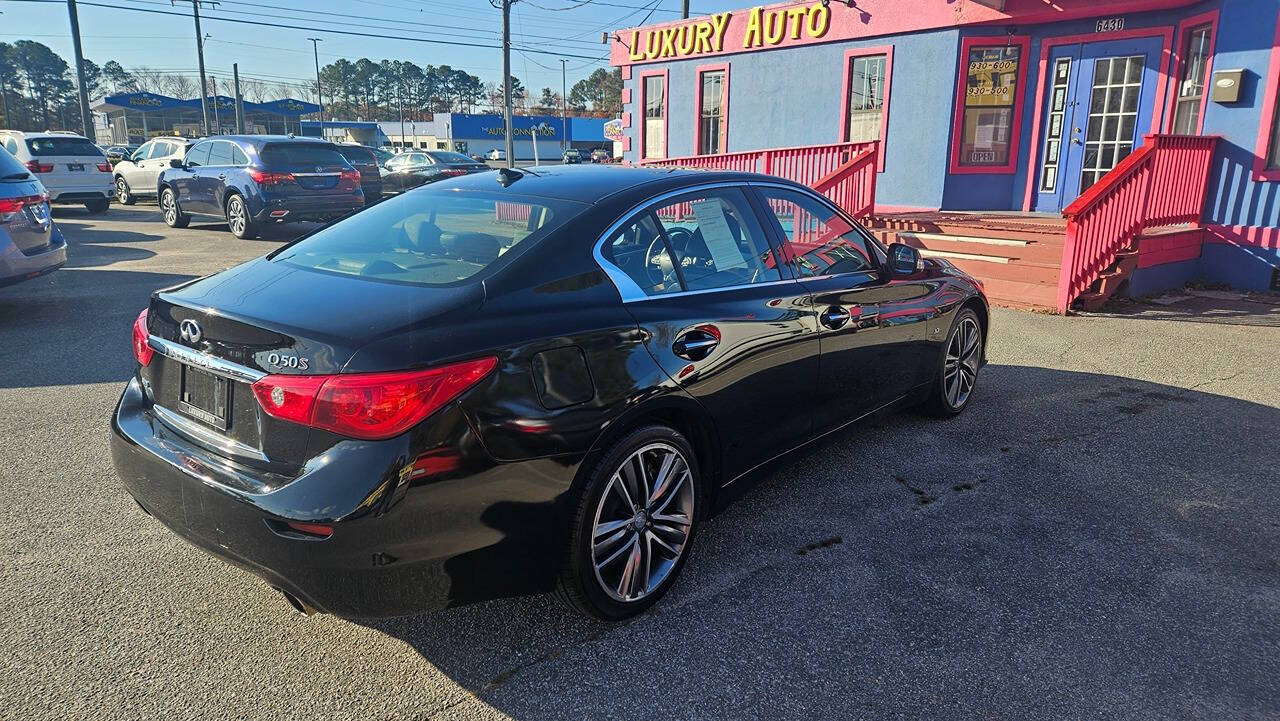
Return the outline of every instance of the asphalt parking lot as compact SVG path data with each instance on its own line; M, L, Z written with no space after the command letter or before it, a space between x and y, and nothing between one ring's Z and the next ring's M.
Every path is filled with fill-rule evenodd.
M946 423L908 415L875 420L783 467L703 529L685 574L655 610L623 625L607 626L572 615L549 597L509 599L375 624L297 615L262 582L187 545L139 510L114 478L107 449L108 418L132 366L129 326L153 289L218 270L274 248L280 240L238 241L216 223L169 231L154 207L113 208L104 217L60 207L53 214L71 243L68 268L0 292L0 629L0 719L853 718L1280 718L1280 325L1244 311L1229 323L1129 314L1065 318L997 309L989 358L969 411Z

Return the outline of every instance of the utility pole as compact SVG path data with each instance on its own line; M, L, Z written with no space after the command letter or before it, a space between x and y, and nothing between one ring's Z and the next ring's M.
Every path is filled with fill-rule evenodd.
M92 141L96 141L91 119L84 60L81 43L76 0L67 0L67 2L79 90L79 100L83 135Z
M403 109L403 84L401 83L397 89L400 129L400 137L402 148L408 148L409 146L405 145L405 125Z
M210 123L210 118L207 98L208 86L206 78L203 48L203 36L201 31L199 11L201 4L206 3L216 8L220 3L215 0L181 0L182 1L190 2L192 6L198 55L198 65L200 80L200 91L203 131L204 135L209 135ZM180 0L171 0L171 5L176 5Z
M216 77L211 77L212 96L213 106L213 125L211 126L217 130L217 134L221 134L221 126L218 105L218 96L216 82ZM206 135L209 134L208 129L206 129Z
M505 135L506 167L512 168L514 161L514 150L512 134L512 97L510 57L510 15L511 5L516 0L502 0L503 24L502 46L503 52L504 121Z
M237 134L244 134L244 122L243 107L238 72L238 63L233 63L233 84L235 115L235 125Z
M688 0L683 0L682 5L682 18L686 19L689 17L690 7L689 9L690 1Z
M316 95L318 104L320 108L319 119L321 122L321 137L324 138L324 106L320 81L320 70L318 62L318 43L323 39L312 37L307 39L313 43L313 52L315 64L316 80Z
M561 59L562 69L562 152L568 149L567 122L567 102L566 89L567 85L566 76L566 59Z

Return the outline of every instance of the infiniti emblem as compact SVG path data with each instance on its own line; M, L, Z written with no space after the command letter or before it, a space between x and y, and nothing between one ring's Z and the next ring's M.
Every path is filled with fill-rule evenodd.
M315 171L315 172L319 174L324 172L324 167L322 166L316 166Z
M189 345L193 345L199 342L202 337L202 331L198 323L191 319L186 319L181 321L179 328L181 341Z

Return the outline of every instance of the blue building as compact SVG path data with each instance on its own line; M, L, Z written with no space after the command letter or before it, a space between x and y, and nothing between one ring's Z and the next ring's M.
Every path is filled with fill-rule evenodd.
M1140 267L1125 268L1130 293L1150 292L1197 278L1260 291L1280 285L1280 0L1120 0L1104 3L1081 0L928 0L905 3L898 0L819 0L756 7L614 32L610 59L623 70L623 158L634 163L669 161L783 148L876 142L875 214L924 216L973 211L1008 214L1062 229L1071 255L1074 212L1117 187L1117 174L1132 172L1124 160L1161 135L1218 136L1206 146L1207 181L1193 235L1165 240L1135 236L1114 262L1126 264L1125 253L1143 251ZM992 278L1010 272L991 267Z

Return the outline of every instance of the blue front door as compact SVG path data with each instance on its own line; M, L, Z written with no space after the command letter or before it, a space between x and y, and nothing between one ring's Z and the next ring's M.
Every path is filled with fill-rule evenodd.
M1043 111L1044 127L1040 145L1035 210L1055 212L1064 208L1143 142L1143 134L1150 129L1163 42L1158 36L1058 46L1050 52L1046 82L1046 106Z

